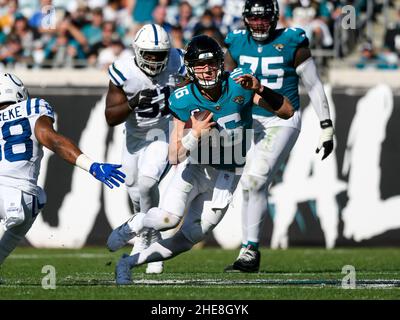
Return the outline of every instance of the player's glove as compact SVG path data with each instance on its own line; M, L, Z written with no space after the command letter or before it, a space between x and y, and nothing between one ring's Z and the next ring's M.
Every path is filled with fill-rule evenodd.
M100 163L94 162L90 167L89 172L98 180L102 182L112 189L113 185L119 188L120 184L117 182L123 183L125 182L124 177L125 179L126 175L118 169L122 166L120 165L105 163Z
M324 148L324 152L323 156L321 160L323 160L327 157L329 156L333 149L333 139L334 131L332 121L329 119L325 120L320 122L320 123L322 130L321 136L320 137L319 144L316 150L316 153L320 153L318 152L323 148Z
M129 100L129 104L131 108L133 108L137 107L141 109L151 108L153 104L157 103L165 99L165 94L163 93L158 94L156 90L148 89L146 89L141 91L135 96L131 99Z

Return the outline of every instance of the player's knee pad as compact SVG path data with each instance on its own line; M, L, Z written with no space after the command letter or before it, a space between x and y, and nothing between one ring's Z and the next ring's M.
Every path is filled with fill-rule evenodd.
M241 180L242 188L245 191L251 192L258 191L263 190L261 189L266 188L267 182L267 177L265 176L258 176L247 173L243 175Z
M140 195L139 190L137 185L129 187L127 187L127 189L128 193L133 205L134 211L135 212L140 212Z
M143 223L144 227L151 228L161 231L169 230L177 226L181 219L179 216L175 215L164 210L160 208L151 208L146 214L144 218Z

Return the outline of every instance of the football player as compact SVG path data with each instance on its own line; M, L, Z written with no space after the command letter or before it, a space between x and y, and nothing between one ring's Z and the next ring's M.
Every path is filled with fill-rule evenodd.
M152 208L146 213L139 213L112 232L113 241L122 245L144 228L153 228L157 230L164 230L176 227L180 222L187 206L188 211L181 228L170 238L154 243L146 249L132 256L124 255L119 261L116 267L116 284L131 284L131 268L149 262L169 259L190 249L195 244L203 240L208 233L221 221L228 207L240 176L237 168L244 166L246 150L251 145L245 140L247 130L251 130L252 119L251 110L254 102L285 119L292 117L293 110L289 100L262 85L247 69L237 68L230 74L224 72L224 61L222 49L215 40L205 35L193 37L187 47L184 60L188 74L191 80L189 84L174 91L170 99L170 109L174 116L174 128L171 133L171 139L169 149L169 160L173 163L179 163L160 206ZM184 127L190 119L191 129L184 136ZM197 112L204 113L203 118L196 116Z
M52 107L43 99L29 97L28 92L20 79L16 76L9 73L1 73L0 78L0 215L1 221L6 231L0 239L0 266L24 237L31 227L40 211L46 203L46 196L44 190L36 184L40 169L40 165L43 154L42 146L46 147L68 162L79 167L88 172L111 188L124 182L125 175L119 169L121 165L94 162L87 156L69 139L56 132L53 127L54 115Z
M127 173L126 184L130 198L133 203L135 212L147 212L150 208L158 206L159 198L158 184L162 175L166 170L168 162L168 130L170 117L168 105L168 99L179 78L185 75L185 68L183 64L183 52L179 49L171 48L169 36L163 28L156 24L147 24L138 31L133 42L134 54L115 61L108 69L110 79L106 102L105 116L108 124L114 126L125 122L125 141L122 156L123 171ZM160 232L153 230L145 229L135 239L132 254L146 248L150 243L160 239ZM146 273L161 273L163 269L162 262L147 265ZM107 241L108 248L112 251L118 250L111 241Z
M289 98L296 111L291 119L285 120L264 109L257 107L253 108L254 122L254 148L250 153L241 181L243 192L242 223L242 247L238 257L234 263L226 268L225 271L255 272L259 270L260 256L258 249L262 224L268 207L268 188L275 174L284 162L295 143L299 134L301 126L301 114L299 108L298 82L301 78L320 121L322 131L316 153L324 148L323 160L333 151L333 137L334 133L327 100L315 64L308 47L308 40L303 30L298 28L276 29L279 17L279 8L276 0L246 0L243 12L243 18L246 29L233 31L226 36L225 43L228 49L226 55L226 66L228 70L238 67L248 67L260 79L262 84Z

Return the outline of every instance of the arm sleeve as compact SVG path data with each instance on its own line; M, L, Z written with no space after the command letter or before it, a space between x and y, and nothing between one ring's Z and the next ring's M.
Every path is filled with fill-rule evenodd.
M330 115L328 102L324 90L323 85L319 77L315 63L312 57L311 57L296 67L296 72L301 78L309 96L312 104L317 115L320 121L330 119Z

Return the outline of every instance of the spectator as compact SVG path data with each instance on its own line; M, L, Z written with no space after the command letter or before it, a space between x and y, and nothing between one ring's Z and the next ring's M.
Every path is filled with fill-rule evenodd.
M172 47L179 48L184 48L183 31L180 25L174 25L176 26L172 26L171 33L170 32L171 38L171 43Z
M333 39L327 24L330 17L330 11L325 1L309 0L296 0L290 2L286 7L285 17L289 26L292 27L298 27L304 29L312 47L329 47L333 45Z
M45 59L52 59L52 66L55 67L64 67L62 66L73 67L75 64L75 60L81 60L85 59L85 55L78 41L71 35L70 31L72 25L68 18L65 18L59 25L57 29L57 33L53 36L47 44L44 51L44 55Z
M360 60L356 64L356 68L361 69L398 69L398 60L397 56L393 53L389 51L384 51L380 53L377 53L371 41L366 41L363 45L361 49L361 56Z
M0 61L3 65L12 66L16 64L17 62L21 61L23 49L21 43L20 39L16 35L12 35L10 34L7 38L5 44L1 47L0 52Z
M124 32L129 29L132 25L132 18L127 8L127 4L128 0L108 0L108 4L104 7L103 12L105 22L106 21L114 21L117 26L117 30L119 26Z
M357 69L364 69L372 67L375 67L376 61L376 54L371 41L367 41L362 45L361 50L361 56L359 60L356 64Z
M47 7L52 5L52 0L40 0L40 7L33 14L29 20L29 26L33 28L40 31L41 33L46 32L54 32L54 30L50 29L43 30L42 25L42 19L43 19L45 15L43 11L43 8Z
M6 39L6 35L0 28L0 45L3 45L5 43Z
M194 27L198 21L198 18L194 17L192 12L192 8L190 4L186 1L182 1L179 6L178 13L178 15L176 15L174 20L172 24L176 26L178 25L182 28L184 44L188 43L192 37Z
M98 8L104 8L107 4L107 0L88 0L86 1L89 8L90 9L92 10Z
M40 1L38 0L18 0L18 4L19 12L23 14L24 16L28 18L32 16L33 13L37 11L40 7Z
M193 11L193 15L197 17L199 17L203 14L205 9L206 9L207 0L186 0L190 5Z
M119 38L117 34L116 33L115 25L113 22L107 21L103 23L102 28L102 36L101 41L98 42L93 45L90 50L88 58L88 62L89 66L94 66L96 65L96 61L100 53L100 51L106 48L110 47L114 40L118 39Z
M137 25L137 29L141 27L143 25L147 23L151 23L152 19L152 14L154 10L158 4L165 6L168 5L168 1L164 0L129 0L128 3L128 7L131 11L132 13L132 17L134 21Z
M231 19L225 19L224 8L224 0L212 0L208 2L208 7L211 12L213 18L213 22L216 28L218 28L221 33L221 34L225 35L235 27L232 23Z
M17 0L9 0L8 2L7 9L4 14L0 17L0 27L1 31L7 35L9 34L15 21L15 16L16 18L18 8L18 4Z
M71 12L70 15L70 20L71 22L76 28L81 29L87 24L89 23L88 19L87 18L88 13L90 12L88 7L84 3L80 3L75 11Z
M10 35L16 36L21 43L22 49L22 56L24 60L28 62L32 56L34 39L34 35L31 29L28 24L28 20L22 15L17 15L12 29Z
M100 8L96 8L91 11L91 21L86 24L82 29L82 33L85 37L89 46L92 46L96 43L100 42L102 38L102 34L103 14L103 10Z
M400 6L397 12L397 17L396 22L392 23L388 28L385 35L384 44L385 48L389 49L392 52L396 53L400 58Z
M7 14L8 10L8 0L0 0L0 17L1 17Z
M195 36L203 33L204 29L214 27L212 28L216 28L213 18L213 15L211 11L207 9L208 10L205 10L198 23L194 26L193 31L193 36Z
M170 33L172 29L172 25L166 21L167 11L166 7L161 5L158 5L154 10L152 15L153 17L153 22L161 26L165 29L167 33Z
M125 48L125 47L121 40L117 39L112 41L110 46L100 51L97 61L97 68L104 70L107 70L110 64L111 64L118 58L122 58L123 56L127 56L131 54L132 54L131 50Z
M32 55L33 63L32 67L35 68L41 68L45 59L45 54L42 41L40 39L36 39L33 44L33 50Z

